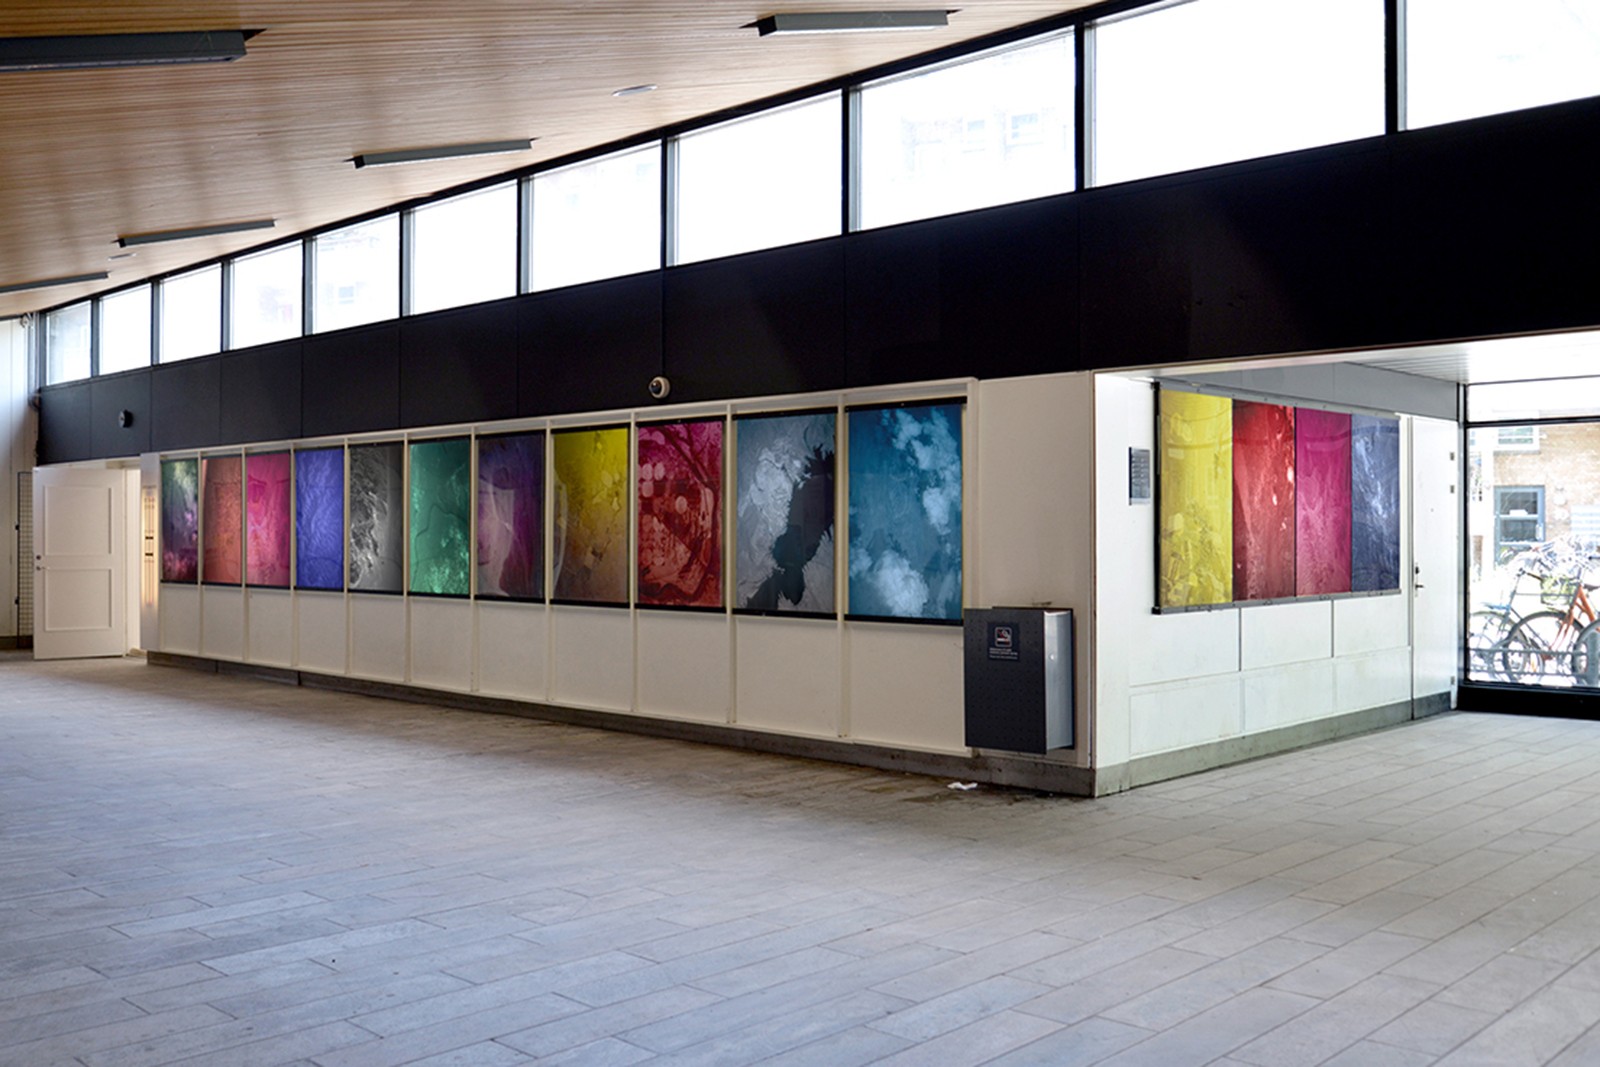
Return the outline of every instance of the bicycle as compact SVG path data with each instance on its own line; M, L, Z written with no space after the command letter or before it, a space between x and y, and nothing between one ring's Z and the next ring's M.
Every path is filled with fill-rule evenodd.
M1547 581L1573 553L1571 547L1559 541L1549 541L1522 551L1509 560L1517 567L1503 602L1490 602L1469 613L1466 628L1469 677L1499 681L1514 681L1519 679L1506 676L1503 652L1513 631L1521 621L1533 615L1547 615L1550 610L1529 612L1520 611L1517 604L1537 598L1546 609L1566 606L1565 599L1558 605L1544 604L1543 597ZM1519 637L1519 648L1546 647L1545 643L1531 643L1524 634ZM1539 634L1548 628L1547 621L1534 624ZM1527 588L1530 578L1534 587Z
M1600 683L1600 614L1588 594L1600 586L1586 582L1583 577L1594 561L1590 556L1554 541L1543 555L1549 562L1549 569L1539 576L1541 601L1546 609L1525 615L1512 624L1493 650L1505 680L1551 686L1595 686Z

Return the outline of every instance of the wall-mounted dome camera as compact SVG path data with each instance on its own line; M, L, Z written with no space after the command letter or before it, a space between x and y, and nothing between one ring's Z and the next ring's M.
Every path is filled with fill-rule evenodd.
M125 409L118 412L117 418L118 426L124 428L132 427L133 419L133 415L131 411Z
M652 398L656 400L663 400L670 394L671 384L668 378L664 376L656 376L649 381L648 390Z

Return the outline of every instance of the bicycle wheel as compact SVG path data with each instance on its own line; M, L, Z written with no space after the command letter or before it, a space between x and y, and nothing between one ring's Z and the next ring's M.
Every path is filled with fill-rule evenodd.
M1540 611L1523 616L1511 629L1502 643L1498 656L1501 670L1506 680L1518 683L1557 686L1572 684L1571 652L1578 632L1566 624L1566 614L1555 611Z
M1570 671L1575 685L1586 687L1600 687L1600 620L1588 624L1575 636L1569 657Z
M1473 612L1468 618L1467 639L1469 678L1488 680L1505 680L1500 651L1515 622L1514 617L1505 612L1485 609Z

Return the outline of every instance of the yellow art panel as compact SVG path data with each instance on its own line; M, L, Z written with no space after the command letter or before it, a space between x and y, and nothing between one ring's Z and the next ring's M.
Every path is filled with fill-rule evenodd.
M553 598L588 602L626 604L628 600L629 556L629 508L631 484L628 472L628 431L624 426L597 430L559 431L552 436L554 484Z
M1181 607L1232 601L1232 517L1232 399L1162 389L1159 394L1160 494L1159 507L1159 602L1161 607Z

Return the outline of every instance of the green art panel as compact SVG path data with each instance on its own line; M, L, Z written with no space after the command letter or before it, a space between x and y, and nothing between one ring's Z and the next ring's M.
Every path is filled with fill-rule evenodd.
M1233 598L1233 494L1232 399L1163 389L1159 393L1159 547L1158 604L1165 609L1231 602Z
M467 437L411 442L410 447L410 593L466 597L470 591L471 505L471 446Z

